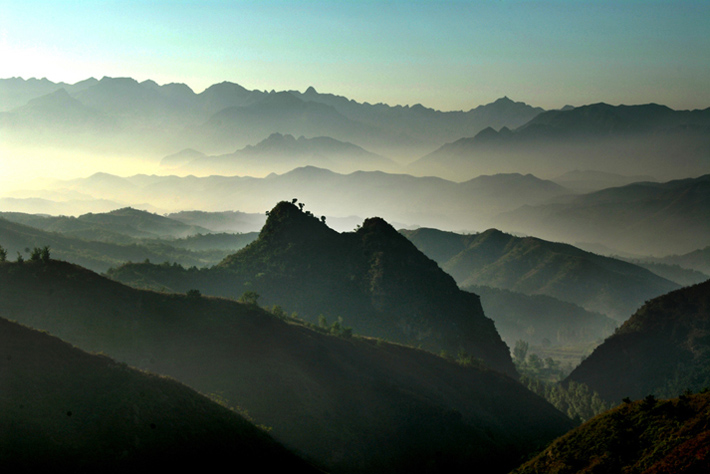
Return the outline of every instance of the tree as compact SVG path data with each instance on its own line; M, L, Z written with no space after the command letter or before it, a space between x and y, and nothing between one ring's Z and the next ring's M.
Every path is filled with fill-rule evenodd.
M50 248L49 246L45 246L41 249L40 256L40 257L43 263L48 263L50 259Z
M257 302L260 296L259 294L254 291L245 291L239 299L239 302L246 304L253 305L257 305Z
M200 290L196 289L191 289L187 291L186 296L191 299L198 299L202 297Z
M523 340L517 340L514 347L513 352L513 359L519 363L523 363L526 359L529 348L529 343Z
M42 259L41 258L42 249L38 247L34 247L31 252L30 255L30 261L34 262L38 262Z
M5 262L7 258L7 250L0 246L0 262Z

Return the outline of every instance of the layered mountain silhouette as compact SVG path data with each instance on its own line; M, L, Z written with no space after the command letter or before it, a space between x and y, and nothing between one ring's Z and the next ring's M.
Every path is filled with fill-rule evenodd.
M677 396L687 390L697 391L710 386L710 281L677 290L651 300L641 307L610 337L601 345L570 374L568 380L585 383L607 400L617 402L626 396L635 399L651 395L662 397Z
M341 96L317 93L312 87L302 93L297 91L266 91L248 90L237 84L226 82L216 84L197 94L184 84L167 84L161 86L150 80L139 82L131 78L104 78L100 80L91 79L72 85L32 79L25 81L19 78L0 79L0 97L9 99L0 114L0 124L49 144L60 143L66 139L62 126L71 116L58 107L44 118L34 116L21 109L29 100L38 100L62 90L81 105L106 117L111 125L108 129L90 121L75 124L72 130L95 135L107 146L122 151L136 151L135 144L145 152L163 151L163 156L185 148L202 150L209 154L223 154L259 141L273 133L313 137L326 136L367 147L377 153L408 159L419 154L421 149L433 149L448 141L473 134L488 126L518 127L543 110L504 98L465 112L442 112L420 106L392 106L380 104L359 103ZM122 141L128 134L134 138L132 142ZM37 134L38 127L44 131Z
M276 443L263 431L236 413L214 402L172 379L157 376L136 370L101 355L90 355L55 337L0 318L0 377L3 383L0 395L0 467L6 472L125 472L129 470L186 468L197 469L218 469L238 458L240 462L278 469L293 469L305 472L319 472Z
M109 272L112 278L131 284L156 288L161 286L182 292L198 287L203 293L238 298L245 292L257 292L264 304L281 306L290 313L294 311L307 320L316 322L321 314L332 321L339 317L358 334L373 336L421 347L437 353L441 351L457 354L462 351L483 361L487 366L512 376L516 375L507 346L502 342L491 320L485 317L476 295L459 290L455 281L381 218L368 218L356 232L339 233L329 228L324 221L290 202L282 201L272 209L258 239L244 249L226 258L216 267L198 272L145 264L130 264Z
M74 193L122 203L122 206L139 206L147 201L157 208L173 211L192 209L215 212L235 210L263 213L281 199L296 197L329 217L363 216L376 215L403 225L419 225L454 230L487 228L492 217L502 212L511 211L525 204L541 204L553 198L569 194L569 190L555 183L532 176L514 173L479 177L460 183L433 177L418 177L374 171L362 171L344 174L310 166L296 169L283 174L272 174L263 178L240 176L179 177L175 176L138 175L127 177L98 173L89 177L47 184L42 190L35 191L35 196L57 199L57 193Z
M641 182L569 198L556 203L524 207L497 217L494 222L511 230L522 231L544 238L562 240L570 242L597 242L617 250L637 255L652 254L660 256L670 253L687 253L706 246L710 235L710 222L707 218L710 213L710 174L698 177L671 181L661 183Z
M596 417L555 441L533 459L512 472L516 474L536 473L591 472L630 472L686 474L706 472L710 469L710 455L708 451L708 440L710 433L707 422L707 413L710 408L710 394L706 393L659 401L650 397L641 401L625 404Z
M493 320L500 335L509 347L514 347L517 341L522 340L538 346L563 346L593 344L601 341L611 334L617 326L617 322L602 314L588 311L577 305L546 295L530 295L503 289L477 285L470 285L463 288L479 295L485 314Z
M506 472L535 447L567 431L571 421L511 378L464 361L459 364L417 349L359 337L337 337L308 327L288 318L279 318L250 303L244 304L205 296L157 293L129 288L74 265L51 260L46 262L0 263L0 311L7 317L58 336L84 350L100 351L119 361L174 378L202 392L217 394L228 406L244 408L257 423L269 426L274 438L331 472L434 472L460 470L474 465L483 472ZM72 420L85 416L82 407L65 409L63 402L58 417L65 419L67 410L72 410ZM75 380L69 372L49 370L54 381ZM194 404L177 411L184 423ZM113 396L113 392L84 390L84 396L103 394ZM39 390L29 394L29 400L43 393ZM14 362L3 354L3 365ZM137 397L141 392L136 386L130 392ZM377 246L377 235L367 231ZM150 422L146 412L138 419ZM122 432L114 427L116 437Z
M196 156L180 167L178 171L205 176L213 174L263 176L273 173L285 173L297 167L310 165L329 169L336 172L351 172L359 170L393 170L399 167L391 160L370 152L358 146L326 137L306 138L302 136L296 139L292 135L275 133L253 146L248 146L231 154L215 156ZM187 152L176 156L166 157L160 164L175 162L181 158L189 156Z
M213 265L219 262L226 255L246 245L257 237L253 234L231 235L217 234L210 234L166 241L153 239L147 240L131 238L127 235L103 230L99 227L87 226L85 222L54 222L64 230L45 231L40 228L18 223L23 221L42 227L41 217L33 215L2 213L0 219L0 244L8 253L8 258L13 259L18 253L25 258L29 257L28 250L48 246L56 257L102 272L129 261L143 261L147 259L157 262L179 262L187 267ZM133 229L126 227L128 233Z
M567 244L551 242L532 237L516 237L493 228L479 234L465 235L445 232L434 229L419 229L412 231L401 231L424 253L434 259L464 288L470 285L482 285L511 290L531 295L540 294L547 295L579 305L588 310L603 313L621 321L645 300L678 288L678 285L631 263L590 253Z
M492 127L445 145L415 162L409 168L413 174L434 173L444 177L453 177L456 173L481 174L493 169L502 172L514 171L547 176L580 169L634 175L642 173L658 177L682 177L704 173L709 165L707 152L710 146L710 109L689 111L676 111L664 106L653 104L634 106L616 106L600 103L563 110L548 111L537 115L525 124L512 130L504 127L497 131ZM683 157L676 160L669 157Z

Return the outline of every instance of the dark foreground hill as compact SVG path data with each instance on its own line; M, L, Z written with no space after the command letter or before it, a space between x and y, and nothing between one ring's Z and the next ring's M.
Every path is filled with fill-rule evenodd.
M141 372L103 356L88 354L57 338L0 318L0 469L4 472L121 472L170 469L178 467L185 469L221 469L227 463L238 462L267 469L318 472L276 443L263 431L234 412L212 401L174 380Z
M651 300L643 306L569 375L568 380L585 383L607 400L618 402L624 397L640 398L650 394L663 397L674 397L688 389L695 391L710 386L710 281L675 291Z
M658 401L650 397L633 403L627 403L598 416L555 441L539 455L513 472L517 474L545 473L549 474L598 473L693 474L710 472L710 421L708 414L710 407L710 393L698 394L677 399Z
M517 237L492 228L479 234L465 235L444 232L434 229L419 229L412 231L401 231L424 253L434 259L464 288L470 285L482 285L511 290L527 294L543 294L576 304L588 310L598 312L622 320L645 300L678 288L678 285L631 263L587 252L571 245L547 241L532 237Z
M273 438L332 472L453 472L476 467L482 472L507 472L525 455L571 427L568 419L511 378L479 367L467 357L456 363L420 350L359 337L338 337L313 330L295 322L274 316L254 305L192 295L165 294L133 289L69 264L52 260L48 262L0 263L0 314L56 335L85 350L100 351L120 361L175 378L204 393L219 395L230 407L243 407L257 423L271 427Z
M331 229L321 220L290 202L281 202L271 210L258 239L242 250L226 258L216 267L197 272L170 266L130 264L109 273L112 278L138 286L166 287L183 293L194 287L206 294L238 298L245 292L256 292L266 306L279 305L289 312L297 312L303 319L316 323L321 315L332 322L340 317L358 334L372 336L420 347L436 353L444 350L453 355L463 351L481 360L489 367L512 376L517 376L508 349L502 341L491 320L485 317L478 296L460 290L454 280L380 217L368 219L355 232L339 233Z

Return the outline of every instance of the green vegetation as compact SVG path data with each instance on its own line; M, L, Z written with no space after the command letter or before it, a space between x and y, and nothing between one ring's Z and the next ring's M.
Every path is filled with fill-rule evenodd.
M84 350L101 351L117 360L153 372L170 376L204 393L217 393L233 408L242 407L258 424L272 427L273 438L305 455L329 472L454 472L476 465L484 473L500 473L512 468L541 444L565 432L573 424L563 415L515 381L495 371L453 363L422 350L363 337L346 337L342 321L325 319L325 327L317 332L287 316L279 306L268 312L255 305L206 296L194 298L184 294L170 294L132 289L86 270L54 259L47 264L0 264L0 314L51 333ZM330 333L335 324L342 337L333 337ZM468 354L460 354L465 365Z
M635 402L627 402L594 418L555 441L537 456L514 471L515 474L539 473L560 474L570 474L582 472L617 473L694 473L708 472L710 468L710 457L708 453L708 440L710 436L710 428L708 424L708 412L710 408L710 393L694 395L684 395L679 398L668 400L657 400L652 395Z
M586 384L608 401L617 403L624 397L636 399L652 394L658 397L676 397L687 390L696 391L710 385L710 337L708 333L710 326L710 281L677 290L649 301L645 304L571 373L568 380Z

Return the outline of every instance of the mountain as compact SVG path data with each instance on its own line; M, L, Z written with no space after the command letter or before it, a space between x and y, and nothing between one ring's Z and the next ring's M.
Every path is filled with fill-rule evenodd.
M273 173L283 173L298 167L310 165L329 169L336 172L351 172L359 170L392 170L398 167L393 161L365 150L358 146L327 137L306 138L302 136L297 139L287 134L274 133L254 146L248 146L231 154L215 156L197 156L181 167L180 171L206 176L211 174L263 176Z
M194 291L185 296L132 289L68 263L51 260L47 262L0 263L0 312L7 317L58 336L84 350L97 351L141 369L173 377L203 393L214 394L231 407L246 410L257 424L270 427L273 438L330 472L454 472L474 465L484 473L504 473L539 445L567 431L571 421L509 377L482 368L466 357L459 363L419 350L374 339L333 335L324 330L315 330L289 317L272 315L254 304L201 296Z
M122 242L144 238L158 238L169 239L180 238L201 233L212 233L210 229L198 226L189 225L182 222L152 213L128 207L120 209L116 209L106 213L87 213L77 217L53 216L7 212L0 212L0 217L50 232L59 232L66 235L90 238L105 235L113 235L124 236L131 239L116 237L115 240Z
M607 188L623 186L638 182L652 182L656 181L652 176L644 175L627 176L618 174L599 171L583 170L575 170L564 173L553 179L553 181L567 188L579 193L587 193L601 190Z
M575 304L567 302L545 295L529 295L513 291L476 285L470 285L461 288L479 295L485 314L493 320L500 335L509 347L515 347L516 341L522 340L534 345L543 346L566 346L593 343L604 339L613 332L617 325L615 321L599 313L590 312Z
M180 467L189 469L220 468L226 462L255 463L266 468L317 471L273 441L267 434L239 415L174 380L139 371L100 355L90 355L55 337L0 318L0 373L3 389L0 394L0 467L6 472L126 472L130 470Z
M232 176L186 177L146 175L123 177L98 173L87 178L55 182L36 192L35 197L51 196L56 190L77 192L83 195L116 201L136 206L149 201L155 207L169 211L196 209L212 212L222 212L238 209L244 212L263 213L280 200L297 198L315 208L328 217L376 215L405 226L417 225L455 230L485 229L489 220L500 213L513 210L525 204L536 204L569 194L568 190L550 181L537 178L531 175L510 174L482 176L460 183L433 177L418 177L374 171L360 171L348 174L341 174L311 166L296 169L280 175L272 174L263 178Z
M502 342L491 320L484 316L477 296L460 290L452 279L381 218L367 219L355 232L339 233L329 228L323 220L289 202L282 201L272 209L258 239L242 250L225 258L217 267L199 272L182 271L142 264L126 265L109 273L112 278L131 284L151 281L150 287L164 287L183 292L195 287L206 294L237 298L246 292L257 292L267 306L277 304L315 324L321 315L332 321L340 317L357 333L417 346L437 353L441 351L457 354L462 351L482 360L487 366L516 377L507 345Z
M411 164L408 171L414 174L434 173L445 178L461 175L514 171L542 176L556 176L560 173L582 169L624 175L648 174L657 178L694 176L707 172L710 142L710 110L677 111L655 104L632 106L599 103L565 110L554 110L538 114L525 124L512 130L502 127L496 132L492 127L446 144Z
M419 105L410 106L361 103L331 94L321 94L310 88L302 93L298 91L266 91L248 90L237 84L226 82L216 84L197 94L184 84L166 84L161 86L150 80L139 82L134 79L105 77L100 80L91 79L75 84L53 83L46 80L0 79L0 99L6 98L0 111L0 126L11 130L18 146L32 145L40 139L43 144L119 153L132 153L140 151L144 157L164 156L186 148L202 150L211 155L223 154L259 141L273 133L312 137L327 137L364 146L375 153L406 161L451 140L476 133L487 126L518 127L543 110L504 98L468 111L442 112ZM14 113L31 100L38 100L62 89L83 106L102 115L112 126L101 128L88 123L76 124L72 130L80 138L69 141L62 130L66 123L39 116L28 117L24 120L5 118L4 113ZM36 132L39 123L47 125L41 135Z
M687 474L706 472L710 469L710 459L707 440L710 436L707 421L707 414L710 407L710 394L705 393L658 401L652 398L622 405L594 418L555 441L533 459L513 471L514 474L542 473L603 472L631 472Z
M650 394L662 397L677 396L687 389L695 391L710 386L710 289L710 280L700 284L686 287L652 299L642 306L611 336L602 344L569 375L568 380L585 383L607 400L617 402L624 397L640 398Z
M214 251L215 245L211 246L205 242L178 240L168 242L152 240L141 241L118 234L91 231L91 237L98 240L90 240L76 236L46 231L5 219L0 216L0 244L8 253L9 258L13 259L19 252L25 259L29 256L25 249L42 248L47 245L56 257L82 265L95 271L103 272L112 267L133 261L179 262L187 267L212 265L219 262L223 257L253 240L253 236L235 237L229 245L216 247L224 250Z
M167 214L166 217L179 221L191 226L196 226L208 228L216 232L241 233L259 231L264 225L266 218L263 213L247 213L236 211L213 212L199 211L181 211L176 213Z
M341 114L353 120L388 132L395 137L400 137L399 147L403 150L382 150L402 157L402 151L408 152L409 156L423 149L436 147L445 142L476 133L487 127L504 127L515 128L524 124L544 110L504 97L491 103L479 106L466 112L462 111L438 111L418 104L411 106L390 106L381 103L377 104L359 103L341 96L318 92L311 86L304 93L288 91L303 100L326 104L333 107Z
M401 232L426 254L431 256L464 288L470 285L481 285L510 290L531 295L543 294L576 304L590 311L602 313L619 320L625 317L647 299L678 288L677 284L660 277L647 270L627 262L586 252L568 244L551 242L532 237L518 237L493 229L477 234L463 235L447 233L434 229L419 229Z
M654 261L671 265L678 265L682 267L702 272L706 274L710 274L710 246L705 247L692 251L686 254L678 255L672 255L654 260Z
M493 219L497 224L513 231L526 232L545 238L567 241L597 242L612 248L638 255L653 254L660 256L672 253L686 253L704 247L710 239L710 221L706 218L710 213L710 174L698 177L671 181L662 183L642 182L573 197L563 201L535 206L526 206Z
M341 114L333 107L320 103L302 100L287 92L274 92L264 95L259 101L246 105L226 108L214 114L206 122L192 129L195 138L206 144L213 142L211 149L215 148L214 143L218 143L221 148L233 148L258 141L275 132L292 135L317 137L322 136L331 137L338 140L357 143L388 143L393 140L381 130L352 120Z

